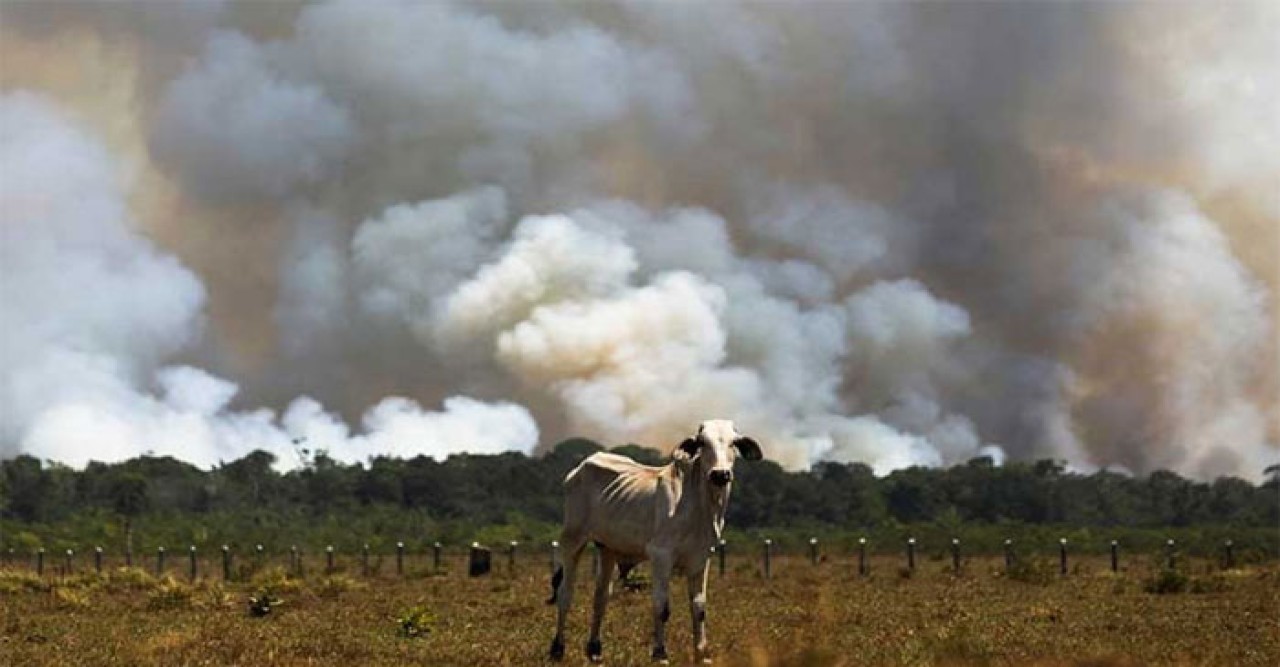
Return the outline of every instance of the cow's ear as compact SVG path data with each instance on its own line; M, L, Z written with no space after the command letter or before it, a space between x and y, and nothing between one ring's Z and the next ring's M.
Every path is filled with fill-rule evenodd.
M678 447L678 451L683 452L691 458L699 453L700 446L698 440L694 438L685 438Z
M735 439L732 444L747 461L757 461L763 459L763 454L758 442L748 437L742 436Z

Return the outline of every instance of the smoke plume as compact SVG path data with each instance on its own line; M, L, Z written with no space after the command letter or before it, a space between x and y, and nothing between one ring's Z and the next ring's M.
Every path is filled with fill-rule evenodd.
M1256 477L1280 456L1280 41L1280 9L1268 2L1141 4L772 4L329 2L311 4L193 1L177 3L6 3L0 10L0 362L4 366L0 454L28 453L75 464L155 452L210 466L262 447L292 466L303 447L353 461L379 454L538 451L570 434L667 450L703 418L731 418L765 445L766 456L797 469L823 459L866 463L881 473L910 465L1056 457L1075 467Z

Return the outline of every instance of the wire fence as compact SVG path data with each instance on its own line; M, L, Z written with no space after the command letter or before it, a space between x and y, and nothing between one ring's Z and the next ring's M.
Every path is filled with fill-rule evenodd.
M100 546L52 551L41 548L21 552L11 548L0 551L0 566L10 570L28 569L40 576L65 576L122 567L137 568L161 576L184 576L191 579L217 577L227 581L243 581L268 568L282 568L286 575L299 578L339 573L366 578L444 576L455 572L455 566L472 577L532 571L536 567L550 573L562 563L563 555L560 543L527 543L446 545L439 542L410 546L401 540L388 547L365 544L356 551L340 550L333 546L269 548L263 544L169 547L111 552ZM1034 561L1041 569L1050 557L1061 577L1077 574L1079 562L1101 563L1114 574L1124 573L1135 562L1144 570L1161 569L1176 571L1195 563L1205 569L1230 570L1261 559L1255 554L1242 561L1234 540L1225 540L1214 553L1188 552L1170 538L1159 551L1126 549L1117 539L1104 544L1078 544L1061 537L1050 556L1041 545L1024 546L1006 538L1001 554L979 549L969 553L959 538L927 544L912 537L897 545L872 543L862 537L850 548L843 544L827 548L816 538L810 538L802 549L786 548L768 538L758 541L721 541L709 550L710 567L719 577L732 576L745 572L768 579L773 576L779 559L786 559L791 567L840 568L859 576L871 576L873 569L891 569L906 578L929 562L933 570L949 571L956 576L966 575L971 559L997 560L997 573L1012 573ZM599 569L599 556L596 545L587 545L593 572Z

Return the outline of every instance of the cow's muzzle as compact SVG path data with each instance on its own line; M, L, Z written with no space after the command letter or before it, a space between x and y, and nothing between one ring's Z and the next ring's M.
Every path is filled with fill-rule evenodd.
M709 474L709 480L713 485L723 487L732 482L733 474L731 470L712 470Z

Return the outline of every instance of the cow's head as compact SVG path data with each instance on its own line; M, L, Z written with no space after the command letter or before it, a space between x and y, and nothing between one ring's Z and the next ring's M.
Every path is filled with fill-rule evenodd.
M762 456L761 448L753 439L739 434L731 420L707 420L700 425L696 436L683 441L677 450L691 458L697 456L700 461L699 469L711 487L727 489L733 478L733 464L739 454L748 461L760 460Z

